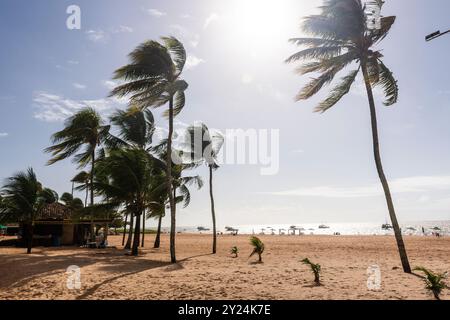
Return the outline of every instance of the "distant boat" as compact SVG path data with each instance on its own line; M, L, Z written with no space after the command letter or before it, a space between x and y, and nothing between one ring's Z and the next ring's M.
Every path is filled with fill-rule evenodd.
M393 229L393 226L387 223L386 223L382 225L382 230L389 230Z
M326 225L322 224L321 226L320 224L318 228L321 229L329 229L330 227Z

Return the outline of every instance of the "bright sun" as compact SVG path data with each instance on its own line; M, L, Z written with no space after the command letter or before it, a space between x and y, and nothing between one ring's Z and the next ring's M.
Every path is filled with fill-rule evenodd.
M315 6L314 1L306 0L232 0L225 2L225 8L227 19L225 32L232 38L235 43L245 50L251 48L251 50L261 51L276 46L280 43L286 43L289 37L298 35L299 31L299 22L301 17L309 13L309 7Z

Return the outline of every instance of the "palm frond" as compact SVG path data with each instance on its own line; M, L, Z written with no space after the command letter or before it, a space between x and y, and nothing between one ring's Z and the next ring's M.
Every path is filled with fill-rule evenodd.
M381 60L379 60L380 74L380 80L378 84L383 88L384 94L386 98L384 105L386 106L390 106L394 104L398 101L398 97L399 91L397 80L394 78L393 74L385 65Z
M315 112L323 113L332 107L341 100L343 96L349 92L352 85L355 81L357 75L360 69L353 71L348 75L342 79L339 85L334 88L331 92L330 96L325 100L319 104L319 106L315 108Z
M297 102L298 101L307 99L318 93L323 86L333 81L335 75L345 67L342 65L337 65L323 73L317 78L313 78L299 93L296 97Z

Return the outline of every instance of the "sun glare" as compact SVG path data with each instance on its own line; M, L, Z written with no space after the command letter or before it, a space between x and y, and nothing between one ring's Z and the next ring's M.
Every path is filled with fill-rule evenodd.
M309 14L311 5L308 1L298 1L285 0L281 1L271 0L237 0L228 2L225 8L227 19L224 31L230 39L242 50L250 52L258 52L258 54L264 54L263 50L274 49L281 44L286 44L288 38L297 35L296 30L298 30L299 22L302 16ZM266 51L266 54L270 53Z

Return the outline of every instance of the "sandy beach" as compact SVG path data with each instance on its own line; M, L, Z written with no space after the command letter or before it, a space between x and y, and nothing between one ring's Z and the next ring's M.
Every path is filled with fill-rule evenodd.
M0 299L290 299L432 299L424 288L422 279L414 275L407 275L402 272L394 238L387 236L261 236L266 246L262 264L255 264L256 258L247 258L251 250L248 236L219 236L218 255L209 255L211 236L182 234L177 236L177 252L179 263L173 265L169 264L168 235L163 235L161 249L152 249L154 236L146 236L146 247L142 249L139 258L127 256L121 246L121 236L110 237L110 244L115 245L117 249L85 249L72 247L54 248L35 248L32 255L26 255L23 248L0 248ZM450 238L406 237L405 241L412 266L425 266L439 272L450 270ZM309 269L298 261L305 257L322 265L323 287L312 286L313 277ZM74 264L81 268L81 290L69 290L66 285L67 279L66 268ZM367 287L367 268L372 265L379 265L381 272L381 290L371 292ZM235 245L240 248L239 258L232 258L228 251ZM442 299L450 299L450 293L448 289L442 294Z

